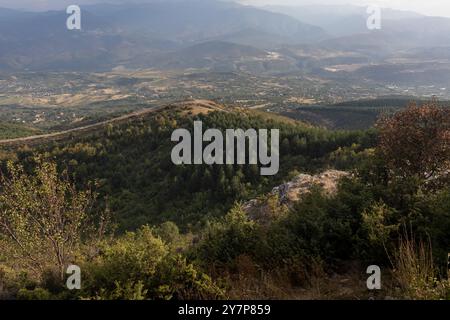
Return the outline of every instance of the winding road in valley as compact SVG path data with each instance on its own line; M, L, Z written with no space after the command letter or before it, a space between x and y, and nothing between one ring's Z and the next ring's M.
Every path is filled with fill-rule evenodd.
M75 133L82 133L101 128L109 124L120 123L131 119L136 118L152 113L162 110L167 107L157 107L155 108L142 110L138 111L115 118L108 120L89 125L79 127L63 131L53 133L38 135L23 137L19 138L9 139L0 140L0 146L30 145L40 144L41 143L50 140L59 140L65 138L69 135Z

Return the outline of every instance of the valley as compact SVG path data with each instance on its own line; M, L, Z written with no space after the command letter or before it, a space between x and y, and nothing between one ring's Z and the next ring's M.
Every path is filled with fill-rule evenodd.
M449 50L450 19L431 17L409 12L390 10L384 12L385 21L381 30L370 31L365 28L365 11L355 6L311 6L300 9L285 7L256 8L229 2L194 0L164 3L157 1L146 4L124 5L92 5L83 7L83 30L74 32L63 29L66 12L54 11L48 14L3 10L0 29L0 122L27 127L49 133L90 125L146 108L152 108L190 99L207 99L222 104L270 111L331 129L368 129L383 110L395 110L398 106L394 103L367 109L367 101L398 100L402 106L405 100L431 100L433 96L442 101L450 99L450 59ZM119 14L124 10L128 13L126 17Z
M416 88L409 90L360 82L358 85L336 80L326 80L319 77L298 73L271 75L260 75L243 72L223 72L207 70L164 71L150 70L126 70L103 73L57 73L53 72L5 73L0 76L0 121L13 124L26 126L49 133L90 125L146 108L160 107L168 104L191 99L207 99L226 105L238 106L251 109L259 109L292 117L303 121L333 129L365 129L371 127L382 110L394 110L412 100L431 99L432 95L445 101L446 95L437 96L435 87ZM349 120L342 124L341 118ZM372 109L370 101L377 107ZM357 119L356 124L352 125L352 120Z

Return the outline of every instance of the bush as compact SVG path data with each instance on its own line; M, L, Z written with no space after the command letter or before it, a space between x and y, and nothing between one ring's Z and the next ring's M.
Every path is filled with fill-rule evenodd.
M179 255L174 255L169 251L169 247L159 238L155 236L150 227L144 226L136 232L130 232L116 240L111 244L105 245L101 253L93 262L87 263L83 270L86 270L86 280L83 285L82 295L87 298L98 299L196 299L216 298L221 295L220 289L213 283L211 279Z
M17 295L17 299L22 300L51 300L53 297L51 293L47 290L42 288L36 288L32 290L24 289L20 289Z
M258 227L255 222L251 221L240 205L236 205L225 217L207 227L203 234L199 244L196 246L195 255L206 265L225 266L229 266L238 256L248 254L253 254L258 242Z
M96 197L92 191L78 191L66 174L59 176L56 164L51 162L46 162L38 158L38 166L34 175L26 174L23 167L8 163L10 177L1 176L2 187L0 194L0 249L5 259L10 266L18 267L33 273L35 278L42 279L44 273L50 269L55 270L60 280L64 279L65 268L72 263L84 239L91 239L99 236L94 223L87 217Z

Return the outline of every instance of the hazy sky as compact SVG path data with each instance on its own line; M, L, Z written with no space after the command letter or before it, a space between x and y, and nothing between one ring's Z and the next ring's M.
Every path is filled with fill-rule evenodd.
M239 0L239 1L255 5L263 5L268 4L281 5L330 4L349 4L360 5L377 4L383 7L415 11L430 15L446 16L450 17L450 0ZM18 8L34 10L60 9L69 4L77 4L81 5L90 3L109 2L144 2L149 0L0 0L0 7Z
M416 11L424 14L441 16L444 15L450 17L450 0L318 0L247 0L242 0L250 4L257 5L269 4L286 5L313 4L342 4L367 5L376 4L382 7L405 10Z

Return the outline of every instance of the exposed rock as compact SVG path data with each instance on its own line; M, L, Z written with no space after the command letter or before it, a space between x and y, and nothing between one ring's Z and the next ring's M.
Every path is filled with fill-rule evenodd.
M320 187L326 195L331 196L336 194L339 180L344 177L350 174L347 172L333 170L329 170L317 175L300 174L293 179L293 180L274 188L267 198L259 199L253 199L244 204L243 208L250 218L253 220L263 224L267 224L274 220L277 217L283 214L296 202L300 201L303 196L309 193L314 186ZM273 203L275 199L278 203Z
M325 194L330 195L336 194L338 182L341 178L349 175L348 172L333 170L329 170L321 174L312 176L305 174L300 174L291 181L277 187L272 190L272 194L278 194L281 203L290 203L299 201L303 195L309 193L314 186L318 186L322 188Z

